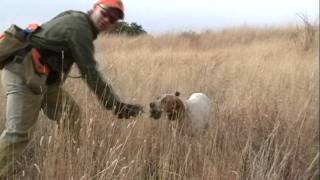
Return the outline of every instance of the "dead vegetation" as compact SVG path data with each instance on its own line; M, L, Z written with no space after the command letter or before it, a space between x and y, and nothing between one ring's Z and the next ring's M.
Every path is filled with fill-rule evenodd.
M261 180L288 179L294 180L309 179L319 179L319 51L319 29L312 35L313 39L298 43L306 31L295 27L259 29L244 27L218 31L210 31L200 34L169 34L157 37L141 36L133 38L112 36L100 38L97 42L97 56L101 69L126 101L147 104L157 95L178 90L186 97L195 91L205 92L216 101L215 105L216 117L211 118L214 123L207 133L198 137L183 136L165 120L154 121L145 115L134 120L118 120L109 112L103 110L81 80L77 79L68 80L66 87L72 94L83 110L82 116L81 145L75 152L68 138L68 133L59 131L56 125L41 115L30 145L23 155L16 163L16 172L13 179L72 179L76 180L107 179L181 179ZM2 117L4 112L3 101L1 101ZM77 73L75 68L73 74Z

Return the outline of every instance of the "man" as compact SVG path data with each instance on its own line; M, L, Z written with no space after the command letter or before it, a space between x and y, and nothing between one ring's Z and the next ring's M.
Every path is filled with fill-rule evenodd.
M15 158L22 153L28 143L30 134L31 127L36 123L40 109L42 109L44 113L49 119L57 121L63 119L63 126L71 131L75 140L77 139L80 127L79 107L68 93L61 88L74 62L80 70L82 77L86 82L89 87L97 96L102 105L108 110L112 110L120 118L126 118L135 117L142 112L142 107L138 105L129 104L122 102L112 89L106 82L96 68L96 62L94 58L94 47L93 42L97 37L100 32L107 31L120 19L124 19L124 9L121 0L99 0L88 13L73 11L67 11L60 14L48 22L42 25L40 29L36 31L32 34L30 39L31 45L24 49L16 53L12 61L4 67L2 75L2 81L7 97L6 122L6 126L0 138L0 176L6 175L11 165Z

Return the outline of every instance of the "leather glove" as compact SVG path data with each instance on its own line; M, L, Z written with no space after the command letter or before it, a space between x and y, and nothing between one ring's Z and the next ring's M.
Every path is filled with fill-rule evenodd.
M143 113L143 107L140 105L134 104L120 103L122 102L118 103L117 102L114 112L114 114L117 115L119 119L126 118L124 119L129 119L131 117L135 117Z

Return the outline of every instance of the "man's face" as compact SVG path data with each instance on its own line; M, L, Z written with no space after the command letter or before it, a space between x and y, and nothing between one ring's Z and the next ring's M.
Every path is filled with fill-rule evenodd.
M96 4L90 17L92 21L96 27L99 31L106 31L111 29L112 27L118 20L119 19L113 9L107 9L107 10L103 8L98 4Z

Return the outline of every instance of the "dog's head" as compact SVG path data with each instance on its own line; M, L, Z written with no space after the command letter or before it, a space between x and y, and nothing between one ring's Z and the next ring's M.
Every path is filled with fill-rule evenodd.
M184 103L183 102L180 98L180 94L179 92L175 92L175 94L164 94L159 97L158 97L156 101L150 103L150 116L155 119L159 119L161 116L163 112L167 114L169 120L175 120L180 118L184 115L185 111Z

